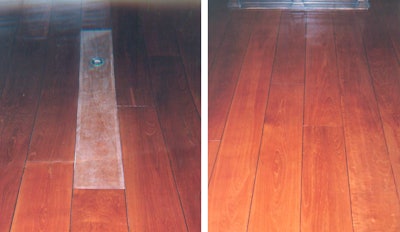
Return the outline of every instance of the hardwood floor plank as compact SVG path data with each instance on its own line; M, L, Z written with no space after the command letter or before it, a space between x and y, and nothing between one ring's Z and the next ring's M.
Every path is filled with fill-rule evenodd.
M159 124L156 112L154 108L120 108L119 112L124 169L125 171L126 197L128 214L129 226L132 231L187 231L184 215L181 206L178 193L172 172L170 162Z
M104 0L100 1L96 0L82 0L82 29L86 30L91 29L91 30L96 29L109 29L111 26L110 3L111 5L110 0Z
M390 36L385 27L384 21L380 20L375 12L370 12L366 15L365 22L365 29L363 34L364 38L366 52L374 86L375 93L379 108L386 140L386 142L395 179L397 188L397 193L400 199L400 123L400 108L398 107L400 104L400 69L394 48Z
M208 135L209 139L214 140L220 140L222 136L226 121L241 69L242 64L248 45L249 40L253 27L248 25L254 25L255 18L253 12L240 11L232 12L231 22L227 26L225 35L220 47L215 56L215 62L209 69L209 74L208 83L209 87L208 92L208 100L210 104L208 106L208 118L209 122Z
M332 17L330 13L308 13L307 24L306 66L305 95L304 125L321 126L342 126L342 120L340 100L341 100L340 85L339 79L337 75L337 69Z
M43 74L43 64L39 62L45 59L45 40L35 41L29 41L22 39L18 39L15 43L13 53L11 59L11 66L6 76L5 87L0 99L0 115L2 128L0 128L0 168L1 172L0 179L0 190L1 196L0 211L2 215L0 218L0 231L8 231L10 227L21 179L22 172L28 151L30 136L33 130L34 118L39 98L41 77Z
M356 20L361 15L349 12L334 14L338 66L343 90L342 108L344 115L344 122L346 146L348 161L354 231L400 231L400 224L398 219L400 215L400 205L395 186L391 165L384 138L384 133L382 129L382 123L380 118L364 51L362 38Z
M213 172L214 166L215 165L218 152L220 144L221 141L217 140L209 140L208 143L208 178L209 182L211 180L211 176Z
M115 74L117 101L118 105L123 106L154 106L154 100L151 91L151 85L148 70L145 43L143 33L143 26L139 17L139 9L133 6L127 5L118 5L112 8L113 26L113 36L115 67Z
M312 126L304 128L304 142L303 161L302 184L301 226L301 231L353 231L349 187L347 171L346 157L342 127L315 127Z
M11 231L68 231L70 224L70 212L72 191L73 163L27 163L24 174L17 203L12 226Z
M82 23L82 5L80 1L76 2L72 1L53 1L51 12L50 25L49 32L49 36L58 38L63 39L75 39L80 36L80 32Z
M186 80L183 66L179 57L152 57L150 63L152 86L161 128L163 132L165 142L167 147L181 200L189 232L190 231L200 231L200 198L201 194L200 187L201 156L200 135L200 117L195 106Z
M37 39L42 39L47 37L48 33L50 19L51 5L51 0L24 0L23 4L24 12L22 16L19 28L18 35L26 38Z
M77 106L78 93L79 65L79 37L75 37L79 32L68 29L69 33L59 31L55 33L51 33L54 25L52 21L48 47L48 57L45 62L47 63L43 79L44 79L40 102L31 141L28 160L33 161L74 161Z
M271 87L267 110L265 114L265 119L260 154L251 207L251 211L248 228L248 231L300 231L300 209L301 187L302 135L302 125L303 97L304 87L300 85L284 86L286 85L273 85ZM287 62L282 60L279 62Z
M254 21L259 22L252 33L247 51L243 63L241 73L232 103L214 170L214 174L210 182L209 189L209 231L245 231L247 227L252 193L259 149L261 141L262 127L267 100L271 72L280 17L280 11L274 11L267 14L258 14ZM211 101L209 105L217 103Z
M179 10L179 16L177 20L176 26L177 34L177 40L180 52L185 69L186 76L191 93L197 110L200 115L201 109L201 27L201 15L200 8L184 8Z
M143 26L143 33L145 41L147 54L149 56L179 56L180 53L177 41L177 37L175 25L176 15L178 10L171 8L164 8L160 6L152 5L145 9L140 9L139 17L141 22Z
M127 232L128 230L126 211L125 194L124 190L104 190L82 189L74 189L73 193L72 210L71 231L76 232L99 231Z
M302 126L303 118L305 50L305 33L306 17L305 13L283 12L282 15L272 75L271 86L264 122L260 153L256 177L248 230L253 231L299 231L300 223L301 172Z

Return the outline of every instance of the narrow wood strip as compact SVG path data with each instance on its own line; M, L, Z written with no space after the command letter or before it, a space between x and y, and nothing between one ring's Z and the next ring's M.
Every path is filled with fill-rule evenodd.
M349 13L336 13L335 18L335 25L337 56L340 77L343 88L343 106L346 147L348 161L354 231L400 231L400 204L397 195L390 160L388 155L378 109L368 70L368 66L364 51L362 38L357 23L357 18L361 15Z
M70 224L70 212L72 191L73 163L27 163L24 173L11 230L16 232L23 231L68 231Z
M304 127L304 144L303 161L302 184L301 224L301 231L344 231L353 232L349 187L344 143L343 132L341 127L310 127Z
M183 66L179 57L151 57L150 66L152 83L160 124L171 161L173 173L174 173L186 220L189 231L200 231L201 223L201 213L200 204L201 188L200 184L201 172L201 164L200 117L195 106L186 80Z
M80 82L78 102L77 123L75 157L74 188L92 188L99 189L108 188L124 189L124 182L119 131L117 115L113 67L112 44L111 32L108 30L82 31L81 38L81 56L79 80ZM97 67L90 65L93 57L99 57L104 59L104 65Z
M208 85L209 83L208 94L209 101L208 110L209 113L208 118L209 122L208 135L209 139L214 140L220 140L222 136L230 106L232 100L244 57L248 46L250 35L252 31L255 19L253 12L237 11L232 14L231 21L226 28L226 32L220 48L215 58L215 62L212 67L209 67L209 76Z
M121 108L119 111L124 168L125 172L126 196L128 214L129 226L132 231L187 231L186 227L185 220L181 206L178 193L172 172L170 162L155 109L151 108Z
M271 74L280 17L280 12L276 11L269 14L258 14L256 18L257 26L252 33L239 80L232 103L218 155L218 161L215 165L214 174L211 180L209 188L209 231L246 231L249 214L252 193L259 149L261 141L262 130ZM216 102L210 101L210 106Z
M71 227L71 231L75 232L88 231L104 231L127 232L128 228L126 212L125 195L124 190L98 190L76 189L73 191L72 214Z
M125 106L154 106L154 101L151 92L151 85L148 70L145 44L143 32L143 26L138 15L139 9L127 4L122 6L118 5L112 8L113 26L115 70L117 101L118 105Z
M364 36L365 46L377 101L379 106L380 114L383 122L383 126L391 163L396 183L398 196L400 197L400 117L400 88L400 70L394 48L388 32L385 27L385 22L377 17L380 15L384 15L384 12L379 13L374 11L368 13L365 22L368 26L364 30Z

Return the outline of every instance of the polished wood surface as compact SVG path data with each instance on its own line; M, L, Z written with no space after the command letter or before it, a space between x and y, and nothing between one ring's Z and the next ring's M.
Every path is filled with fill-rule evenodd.
M400 92L398 47L400 30L397 26L398 16L398 2L384 1L371 1L371 9L367 11L297 12L291 11L227 11L216 3L210 5L215 8L210 11L210 31L219 31L210 35L209 71L209 166L212 170L209 175L209 231L398 231L400 202L398 187L399 169L399 130L398 115ZM245 21L248 26L241 35L232 35ZM277 26L276 31L263 32L258 38L260 28ZM253 18L239 20L236 15L251 12ZM272 53L260 55L266 47L274 48ZM241 38L250 35L248 40L233 44ZM276 40L265 40L269 36L275 36ZM260 72L260 67L272 66ZM244 49L238 53L233 47ZM226 41L231 41L231 47L226 46ZM274 20L270 19L275 15L279 16Z
M200 108L200 36L200 9L196 7L161 8L154 6L102 1L90 1L74 2L43 0L39 1L21 0L10 3L2 2L0 8L0 112L0 231L166 231L200 231ZM99 30L110 29L113 39L114 68L119 126L121 130L126 185L126 189L74 189L74 160L79 82L80 36L82 30ZM163 26L168 25L167 31Z

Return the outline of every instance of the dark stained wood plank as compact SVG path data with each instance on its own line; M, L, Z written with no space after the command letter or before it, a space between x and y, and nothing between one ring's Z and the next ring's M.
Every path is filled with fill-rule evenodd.
M11 231L68 231L70 226L70 212L72 191L73 163L28 163L26 165L14 216Z
M208 143L208 177L209 181L211 180L211 176L213 172L214 166L216 161L219 148L220 142L222 141L216 140L209 140Z
M73 18L69 18L75 22L69 22L69 27L63 32L59 27L61 22L65 22L65 20L60 21L59 12L53 13L51 18L56 20L51 22L50 35L48 43L48 56L46 62L42 93L31 141L28 160L33 161L73 161L74 157L77 109L78 87L80 46L79 48L79 38L80 28L73 24L80 24L79 20ZM72 8L76 10L80 10L80 8Z
M301 231L346 231L351 232L353 231L349 188L344 140L342 127L323 127L319 126L315 127L309 126L304 128L303 170L302 176Z
M109 28L111 27L111 23L110 0L99 1L95 0L82 0L82 29L104 29Z
M178 10L172 8L153 5L146 8L140 9L139 14L140 20L142 24L144 38L145 40L146 49L148 56L179 56L180 54L177 39L175 24Z
M18 36L27 38L36 39L41 39L46 38L48 34L50 18L51 6L52 5L51 0L24 0L23 4L23 8L24 8L18 32Z
M338 13L334 15L338 66L342 85L343 101L343 113L345 133L346 149L348 164L352 209L354 231L400 231L400 205L395 186L391 164L384 138L384 134L370 77L361 35L358 27L355 23L361 14L355 14L349 13Z
M305 101L304 124L316 126L342 126L341 108L340 101L341 100L339 79L337 75L337 69L332 16L328 13L309 13L307 21L306 71L305 88Z
M234 93L244 57L247 49L250 36L255 21L254 12L242 11L234 11L231 20L227 27L222 43L215 57L215 63L209 68L208 91L209 106L208 104L208 118L209 122L208 135L210 140L220 140L222 136L232 99Z
M182 8L178 14L177 25L175 26L177 31L177 41L179 46L180 52L185 69L186 76L188 83L196 108L199 113L201 112L201 26L201 15L200 8Z
M400 199L400 123L400 69L394 48L388 32L385 27L385 21L379 19L378 15L385 15L384 11L380 13L370 10L365 19L364 39L366 52L374 86L375 93L379 108L386 140L388 150L395 180L397 184L397 193Z
M128 214L129 226L132 231L186 231L185 218L181 207L178 193L172 172L170 162L159 124L156 112L154 108L144 108L120 108L119 113L125 178L127 209Z
M201 166L200 147L200 117L193 102L180 58L168 57L153 57L150 62L152 85L161 127L171 161L173 173L174 173L186 220L189 231L200 231L200 172Z
M118 105L125 106L154 106L154 101L151 92L151 86L148 72L146 52L145 43L143 35L143 26L138 15L139 9L131 5L115 5L112 9L113 35L113 40L115 67L115 76L117 99Z
M128 227L126 213L125 193L124 190L108 190L86 189L74 189L73 193L72 210L71 231L75 232L88 231L103 231L128 232Z
M252 33L246 55L244 59L237 87L235 93L218 154L218 158L209 187L209 231L246 231L248 220L253 187L261 138L270 80L280 17L280 11L274 11L269 14L257 14L254 21L259 22ZM210 100L209 106L216 103Z
M263 133L256 177L249 224L249 231L298 231L300 226L301 168L301 162L303 109L305 52L305 32L306 16L304 12L284 12L281 19L274 63L270 90L263 128Z
M62 39L75 39L81 35L79 35L80 31L82 22L82 6L81 2L71 1L70 2L66 1L53 1L51 12L50 25L49 32L49 36L56 37Z
M45 58L45 40L35 41L27 41L19 38L15 43L9 71L6 75L5 87L0 99L0 115L2 128L0 128L0 168L1 172L0 181L0 191L2 198L0 205L2 214L0 218L0 229L6 231L10 228L13 213L21 179L22 172L27 155L30 137L33 129L34 118L40 93L40 84L43 73L43 64L42 62Z

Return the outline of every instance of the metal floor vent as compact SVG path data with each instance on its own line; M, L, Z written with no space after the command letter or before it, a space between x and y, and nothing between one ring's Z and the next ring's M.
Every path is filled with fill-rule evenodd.
M229 0L228 6L232 8L255 9L282 9L305 10L367 10L370 5L368 0L309 0Z

